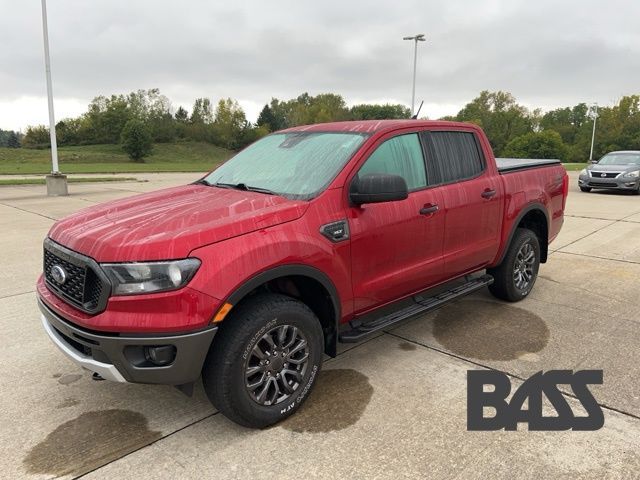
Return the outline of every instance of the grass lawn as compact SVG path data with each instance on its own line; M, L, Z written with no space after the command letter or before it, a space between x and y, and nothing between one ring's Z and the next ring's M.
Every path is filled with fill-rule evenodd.
M59 147L58 153L61 172L67 173L125 173L148 172L202 172L211 170L219 164L227 160L234 152L202 142L183 142L185 143L154 144L154 154L146 158L144 163L132 162L118 145L95 145ZM16 149L0 148L0 174L45 174L51 171L50 150L39 150L23 148Z

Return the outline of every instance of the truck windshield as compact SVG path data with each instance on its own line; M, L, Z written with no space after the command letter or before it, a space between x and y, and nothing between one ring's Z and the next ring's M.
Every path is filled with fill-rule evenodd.
M601 158L598 162L598 164L603 165L640 165L640 153L628 152L630 153L610 153Z
M226 188L235 187L250 190L270 192L293 199L309 199L320 193L334 178L365 140L366 136L358 133L328 132L293 132L289 133L277 133L267 136L247 147L203 179L202 183Z

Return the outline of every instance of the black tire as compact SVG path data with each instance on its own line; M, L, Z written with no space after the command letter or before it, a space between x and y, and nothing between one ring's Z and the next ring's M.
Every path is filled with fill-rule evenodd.
M537 277L540 261L540 246L538 238L534 232L525 228L517 228L508 250L501 264L496 267L487 270L487 272L494 277L494 283L488 287L491 293L496 297L503 300L514 302L524 299L531 292ZM523 268L523 261L520 255L524 251L534 253L532 264L527 263ZM530 273L530 279L524 284L516 279L525 280ZM517 277L517 270L520 271L521 276Z
M309 395L322 366L324 338L320 322L313 312L304 304L292 298L277 294L259 294L241 303L224 321L208 354L202 374L206 394L215 407L229 419L243 426L255 428L263 428L279 422L294 413ZM289 349L282 346L291 339L295 342L290 350L295 350L295 345L306 344L305 351L301 354L299 349L290 357ZM298 362L308 354L304 367L290 365L282 362ZM274 400L259 400L257 394L266 388L265 399L271 395ZM248 382L260 382L260 387L250 390ZM283 382L287 382L289 388L294 388L292 393L285 392ZM250 369L261 369L250 377L246 376ZM257 353L273 361L260 360ZM292 372L292 368L305 370ZM282 398L278 399L279 392L282 392ZM278 334L284 332L282 340ZM262 365L263 361L271 365ZM293 355L300 355L296 360ZM271 339L270 347L267 337Z
M592 189L589 187L579 187L582 192L591 192Z
M634 195L640 195L640 186L639 184L638 188L636 188L633 192Z

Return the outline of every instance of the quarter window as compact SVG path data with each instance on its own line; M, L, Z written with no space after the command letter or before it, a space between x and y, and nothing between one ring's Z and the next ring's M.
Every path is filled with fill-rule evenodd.
M409 190L414 190L426 187L426 176L424 160L422 149L418 134L414 133L395 137L385 141L371 154L359 171L358 175L375 174L393 174L402 176L405 180Z
M472 178L480 174L484 168L484 163L474 134L469 132L432 131L427 133L433 152L428 161L430 184L448 183Z

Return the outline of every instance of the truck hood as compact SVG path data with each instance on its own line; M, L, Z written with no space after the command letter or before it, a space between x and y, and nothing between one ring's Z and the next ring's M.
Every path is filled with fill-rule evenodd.
M58 221L49 232L49 237L64 246L91 257L99 262L116 262L162 260L184 258L195 248L297 219L302 215L308 206L308 202L288 200L279 196L199 185L188 185L158 191L102 204L85 209Z

